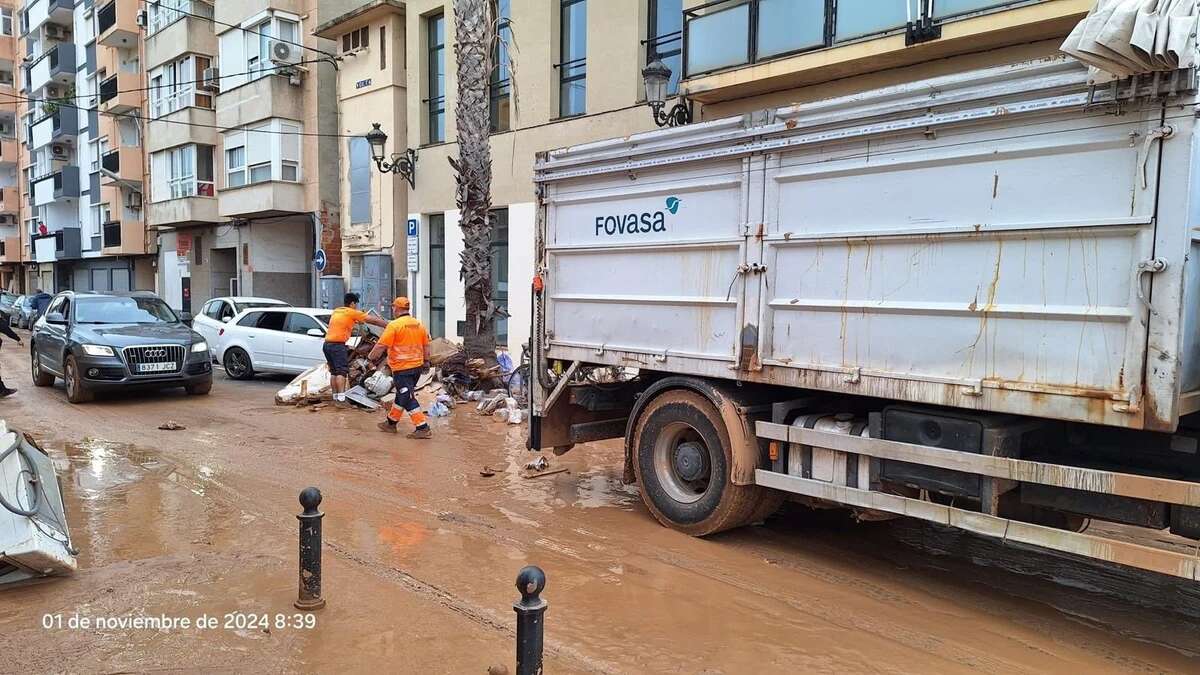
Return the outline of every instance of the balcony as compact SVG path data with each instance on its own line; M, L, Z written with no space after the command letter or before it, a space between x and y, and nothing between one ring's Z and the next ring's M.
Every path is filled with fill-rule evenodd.
M100 180L102 185L107 186L115 185L137 190L141 189L143 177L143 168L141 151L139 147L128 146L112 150L102 155L100 163Z
M159 119L152 119L147 123L148 129L145 139L147 152L152 153L174 147L191 143L214 146L218 145L219 137L216 127L216 113L212 109L193 107L186 107L164 115Z
M157 11L151 11L145 46L146 68L151 69L190 53L211 56L218 54L218 43L210 20L188 15L161 5ZM207 3L176 0L183 12L212 17L213 7Z
M109 77L99 84L99 108L102 113L120 114L137 110L141 104L141 93L135 90L140 88L137 77L130 74L120 74Z
M79 227L67 227L55 232L42 235L33 235L31 241L35 263L51 263L59 260L78 259L81 254L81 239Z
M27 30L32 33L48 22L71 28L73 20L73 10L74 0L35 0L27 5L28 26Z
M46 52L32 65L28 69L28 82L30 92L35 94L39 93L50 84L57 84L65 87L73 82L76 75L76 46L72 43L66 42L58 44Z
M0 240L0 263L17 263L21 262L21 250L22 252L21 239L19 236L8 236Z
M120 48L127 48L136 47L140 30L137 24L137 15L143 3L124 0L111 0L105 5L100 7L96 10L98 43L105 46Z
M198 188L196 196L186 196L148 204L146 219L148 225L159 227L176 227L206 223L216 223L224 220L219 212L218 199L212 198L212 184L208 183L202 190L209 192L209 196L202 196ZM172 185L172 195L177 191Z
M274 117L296 120L302 120L306 118L303 96L303 88L291 85L286 77L275 75L267 75L231 90L219 93L217 97L217 126L224 128L238 127Z
M277 181L269 181L240 187L222 189L219 200L219 215L224 218L247 217L266 217L307 211L305 189L303 184Z
M926 35L911 30L904 0L840 0L835 14L832 3L797 3L792 0L718 0L684 10L683 89L695 100L705 103L728 101L968 53L1066 36L1094 5L1093 0L957 0L952 3L920 3L913 20L926 21L933 29Z
M110 221L102 224L102 248L107 249L120 248L122 240L122 225L121 221Z
M19 161L19 143L16 138L0 136L0 165L16 163Z
M37 207L49 205L63 199L74 199L79 197L81 193L79 166L64 166L62 169L33 182L33 206Z
M38 149L49 144L68 140L78 135L79 131L78 111L72 108L58 110L44 117L33 125L31 129L31 139L29 144L31 149Z
M19 189L16 187L7 187L5 188L0 188L0 214L12 214L17 212L19 208L20 198Z

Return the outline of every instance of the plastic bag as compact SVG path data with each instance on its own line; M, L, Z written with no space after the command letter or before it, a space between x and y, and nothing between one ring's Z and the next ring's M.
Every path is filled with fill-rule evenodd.
M390 392L393 386L393 379L382 371L376 371L362 382L362 386L372 393L377 397L383 396Z
M430 417L444 417L449 415L449 410L446 405L436 400L430 407L428 413Z
M507 374L512 372L515 369L513 361L511 357L507 351L500 351L497 355L497 362L500 366L503 374Z

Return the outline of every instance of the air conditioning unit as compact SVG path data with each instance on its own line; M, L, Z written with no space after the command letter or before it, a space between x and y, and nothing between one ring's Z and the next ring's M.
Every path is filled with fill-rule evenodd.
M54 144L50 146L51 159L65 161L69 159L69 151L68 147L62 144Z
M141 210L142 206L142 192L130 191L126 193L125 204L127 207L133 210Z
M48 39L63 40L68 32L63 28L55 24L48 23L44 25L44 36Z
M295 65L301 61L300 48L296 45L289 42L278 40L271 40L269 46L271 61L277 65Z
M209 91L219 91L220 87L219 85L220 77L219 68L215 67L204 68L202 75L201 82L199 89Z
M136 24L142 28L146 28L148 24L148 16L146 10L139 10L136 16Z
M46 86L46 93L47 97L51 98L55 98L59 96L61 92L57 86L51 85Z

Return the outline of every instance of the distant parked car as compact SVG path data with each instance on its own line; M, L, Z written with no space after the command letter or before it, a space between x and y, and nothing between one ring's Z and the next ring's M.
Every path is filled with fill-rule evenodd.
M28 329L32 330L34 324L38 316L34 296L23 296L17 303L15 312L19 328Z
M219 359L229 376L234 379L248 379L261 372L296 374L324 362L323 343L332 311L324 308L289 308L278 309L270 308L246 310L222 327L218 337Z
M16 302L20 296L16 294L5 291L0 291L0 311L4 316L11 317L13 313L14 307Z
M219 354L220 330L224 325L229 323L240 313L249 309L269 307L289 307L288 303L276 299L252 297L215 297L204 304L200 312L193 317L192 327L206 339L214 359Z
M35 323L30 341L32 378L36 386L50 386L58 376L64 379L69 402L76 403L91 401L96 392L131 387L183 387L191 395L209 394L212 384L212 368L206 342L157 296L150 292L116 293L63 292L53 298L45 313Z

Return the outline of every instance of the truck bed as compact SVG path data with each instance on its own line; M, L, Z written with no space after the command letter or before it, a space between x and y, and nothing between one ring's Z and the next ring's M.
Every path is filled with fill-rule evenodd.
M1135 428L1171 430L1200 404L1196 296L1200 283L1193 254L1194 95L1173 95L1117 105L1110 91L1089 91L1086 69L1068 58L1052 58L938 78L809 104L548 152L536 168L542 196L538 254L546 286L537 317L548 358L758 382L939 405Z

